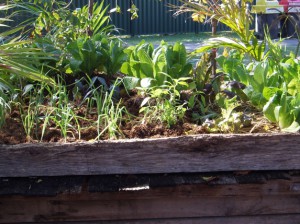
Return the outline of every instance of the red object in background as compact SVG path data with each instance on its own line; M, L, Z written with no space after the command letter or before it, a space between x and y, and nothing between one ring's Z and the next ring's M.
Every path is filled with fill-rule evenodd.
M279 0L279 5L282 5L284 9L284 12L288 12L288 8L289 2L288 0L281 0L280 2Z
M289 7L300 7L300 0L280 0L279 3L279 5L282 5L284 9L284 12L287 12L285 13L289 12Z

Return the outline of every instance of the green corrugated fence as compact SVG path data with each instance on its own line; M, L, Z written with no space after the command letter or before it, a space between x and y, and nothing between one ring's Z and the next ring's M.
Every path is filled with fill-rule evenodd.
M211 24L201 24L193 22L189 14L183 14L177 17L172 16L174 12L167 4L179 5L179 0L166 0L162 1L154 0L133 0L133 2L139 10L139 18L135 20L130 20L131 14L126 10L130 7L132 0L120 0L116 1L122 10L122 14L115 13L111 15L112 22L116 27L120 28L121 34L139 35L150 34L161 34L184 33L192 33L207 32L211 31ZM87 4L87 0L74 0L74 7L81 7L85 4ZM110 4L110 8L115 8L116 0L104 0L106 4ZM219 24L217 29L220 31L229 30L225 25Z
M121 7L123 13L112 13L111 15L112 23L120 30L120 34L134 35L155 34L189 33L210 32L211 30L211 24L200 24L192 21L189 14L183 14L176 17L173 16L174 11L167 4L179 5L179 0L165 0L161 1L157 0L117 0L117 4ZM138 13L139 16L138 19L132 20L130 19L131 15L127 10L131 5L132 1L136 5L139 10ZM73 0L72 7L75 8L79 8L89 3L87 0ZM110 8L115 8L116 4L116 0L104 0L106 5L107 3ZM218 31L230 30L226 26L222 24L218 24ZM20 17L12 24L17 24L25 18ZM95 0L95 2L99 2L102 0Z

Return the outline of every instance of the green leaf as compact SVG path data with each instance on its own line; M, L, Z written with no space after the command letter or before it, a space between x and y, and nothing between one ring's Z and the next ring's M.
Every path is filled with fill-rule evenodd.
M263 97L267 100L268 100L277 93L280 89L276 87L265 87L263 90Z
M81 67L82 71L88 74L92 72L97 66L96 64L97 60L97 56L94 43L89 39L84 42L82 50L83 60L83 64L82 62Z
M276 119L279 125L280 129L283 129L288 127L293 123L294 119L294 115L290 113L287 103L287 98L286 93L283 93L280 100L280 106L276 106L274 111Z
M176 78L185 77L189 77L190 74L193 68L192 64L188 63L187 65L186 63L179 73L179 77ZM175 75L174 79L176 77Z
M251 81L251 83L255 91L259 92L263 92L263 91L265 84L265 77L267 72L268 67L267 64L263 63L258 63L255 68L253 72L254 73L253 78Z
M140 61L141 67L141 76L140 78L150 77L152 76L154 71L153 70L153 63L149 55L148 55L144 49L142 49L138 51L137 55Z
M299 92L300 88L300 79L296 78L295 78L293 79L289 82L289 83L287 87L288 87L288 93L292 95L293 96L297 94Z
M132 76L134 76L131 70L131 67L129 62L124 62L121 67L120 71L124 74Z
M78 39L77 41L72 42L68 45L67 46L67 51L71 54L73 58L77 60L81 60L82 59L82 55L80 51L82 49L83 45L83 41L82 39Z
M279 118L279 114L278 113L276 118L275 112L275 108L278 104L279 102L278 98L281 96L277 93L275 93L264 106L263 108L263 112L264 114L267 118L269 120L272 122L277 122Z
M186 50L185 46L181 43L180 42L176 42L173 47L173 53L174 61L179 64L183 66L186 64Z
M151 78L143 78L142 80L141 78L141 83L140 84L142 88L148 88L152 86L153 86L154 82L155 84L155 79Z
M287 127L282 129L283 132L288 132L295 133L299 131L300 130L300 126L298 122L294 121L291 125Z
M128 77L124 77L122 80L124 86L127 90L131 90L135 88L139 85L140 79L135 77L131 77L127 76Z
M73 73L80 72L81 70L81 66L83 62L82 60L78 60L73 58L71 59L70 60L70 67L73 72Z

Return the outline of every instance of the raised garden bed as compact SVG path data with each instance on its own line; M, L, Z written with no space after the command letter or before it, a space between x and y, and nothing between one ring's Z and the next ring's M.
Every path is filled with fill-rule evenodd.
M171 138L112 141L105 141L93 143L45 144L0 145L0 223L19 223L23 222L50 223L68 222L91 223L255 223L299 223L300 197L300 169L299 134L256 134L254 135L202 135Z
M0 145L0 177L51 176L78 175L135 174L165 173L200 172L255 170L293 170L300 169L300 152L298 147L300 143L299 135L295 134L246 134L244 135L205 135L185 136L173 138L150 139L110 141L101 141L96 143L40 144Z
M287 55L266 33L266 41L258 42L253 31L249 30L252 20L248 2L243 1L237 5L235 1L207 2L185 0L173 15L190 12L193 21L202 22L205 17L210 17L215 25L217 20L232 29L238 38L221 37L208 40L191 56L181 42L170 45L163 41L157 48L150 43L142 42L135 46L124 47L118 39L111 36L115 28L111 25L103 2L93 6L94 1L72 12L64 2L54 1L43 5L23 3L18 5L23 10L32 11L35 17L43 6L44 10L29 27L35 26L32 31L24 29L28 42L22 33L20 39L4 39L1 44L0 75L0 223L223 223L300 223L300 171L299 134L283 134L278 131L298 133L300 129L300 114L299 71L298 46L295 52ZM130 11L133 17L137 17L137 9L133 3ZM231 48L218 55L216 49ZM252 134L256 132L276 132L276 134ZM6 37L22 27L1 35ZM0 11L11 9L10 5L5 5ZM114 141L106 139L127 139ZM9 18L0 18L2 22ZM208 133L224 133L214 135Z

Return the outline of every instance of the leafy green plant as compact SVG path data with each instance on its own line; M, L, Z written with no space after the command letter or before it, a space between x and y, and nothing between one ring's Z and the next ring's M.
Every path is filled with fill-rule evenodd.
M34 139L38 139L39 137L39 129L41 122L41 115L40 117L41 111L42 103L44 99L43 96L43 88L44 84L38 84L34 85L32 84L28 84L22 89L22 93L23 94L19 93L19 101L17 104L18 108L19 106L20 115L24 130L26 134L26 138L28 142L29 142Z
M51 108L52 113L49 114L50 118L49 118L51 122L52 122L60 129L62 137L66 140L68 136L68 134L71 134L73 138L77 135L80 140L81 136L81 132L79 120L80 119L76 114L74 110L74 108L68 98L66 87L60 83L58 83L58 84L52 91L54 92L50 92L50 100L49 105L52 109Z
M125 107L121 105L120 101L116 102L116 100L114 96L117 88L120 85L121 81L117 79L113 85L109 89L106 83L105 84L103 79L101 85L97 86L92 82L90 86L90 92L89 90L83 100L84 101L88 100L89 108L95 105L96 109L97 118L96 125L98 134L95 140L99 140L103 135L108 134L109 139L117 139L123 136L122 131L120 129L121 123L123 120L125 114L129 115Z
M183 89L189 86L188 82L191 78L181 78L177 79L173 79L170 82L166 81L164 85L147 88L142 88L147 94L141 105L140 113L144 114L143 118L142 123L148 123L153 121L156 122L166 124L168 128L169 128L181 121L183 121L184 116L188 106L188 102L182 102L180 98L181 94L177 89Z
M251 122L251 118L242 112L236 110L237 108L241 106L241 102L238 101L236 96L232 98L229 98L225 96L220 93L217 96L216 102L221 109L221 115L215 122L217 129L217 130L221 130L223 132L229 132L238 133L242 127L246 126L250 126Z
M70 43L67 47L67 51L70 55L69 64L69 69L67 69L67 73L72 73L74 74L82 72L88 75L90 75L94 72L104 73L111 77L113 75L117 73L120 69L122 64L126 59L126 55L123 50L122 44L119 40L115 39L109 40L105 37L101 35L96 35L91 38L85 38L87 39L80 38L75 41Z
M38 67L52 76L64 72L77 74L82 73L91 74L96 69L110 74L119 70L122 62L121 57L123 56L121 43L116 40L104 40L109 37L110 33L116 30L114 26L110 23L110 19L107 11L108 7L103 2L94 4L91 15L87 4L80 9L70 10L70 2L51 0L45 2L33 0L26 1L20 0L14 0L18 8L33 15L34 21L32 21L33 30L30 35L34 41L32 46L41 48L45 55L51 54L53 57L49 59L39 59L39 62L43 64L42 68Z
M250 11L250 6L253 1L239 1L238 3L234 0L217 0L213 1L191 0L180 0L183 4L179 6L174 6L176 10L175 16L184 13L192 13L192 17L194 21L199 22L203 22L207 21L216 20L230 28L240 38L229 38L225 37L211 38L206 44L195 51L195 53L201 53L214 48L224 47L228 47L239 50L248 54L253 60L260 61L264 57L265 43L263 40L260 44L254 34L254 30L250 30L250 26L253 20Z
M299 60L292 54L285 56L277 44L270 42L267 57L264 61L249 63L247 67L243 65L243 57L236 51L228 55L228 57L222 56L217 59L222 70L226 74L227 81L231 82L234 80L242 83L246 86L243 90L238 88L233 92L238 96L245 101L249 100L253 105L260 109L269 120L278 124L283 131L295 131L299 130L299 107L298 94L300 79L299 75L300 67Z
M32 23L33 27L33 36L44 36L51 37L56 46L64 47L63 45L80 38L101 33L102 34L109 34L116 29L110 22L110 19L107 11L109 6L105 6L103 1L99 4L97 3L93 5L92 13L90 17L88 5L86 5L79 9L71 10L70 5L72 1L60 1L54 0L44 1L28 0L30 1L18 0L14 0L17 7L21 9L21 12L25 12L34 16L26 23Z
M29 40L22 40L19 38L15 38L7 41L0 41L0 78L2 73L8 73L12 75L18 75L19 77L26 78L42 82L45 82L53 86L55 82L50 78L43 74L35 66L39 62L35 59L50 57L43 53L40 49L35 48L27 47L30 42ZM4 6L0 6L0 12L7 10L14 6L10 5L6 5ZM0 33L0 37L3 37L9 34L15 33L18 29L13 29L8 32L1 34ZM8 20L5 18L0 18L0 25L4 25L2 23Z
M4 93L3 92L1 88L0 89L0 129L5 123L5 121L7 113L10 108L10 106L7 98L8 98L6 94Z
M297 93L295 96L290 96L286 93L283 93L279 91L278 91L273 95L271 96L269 100L265 105L263 109L264 114L269 120L273 122L278 123L279 127L284 131L291 132L295 132L300 130L300 94Z
M101 61L101 65L99 71L104 73L111 77L119 72L123 63L125 62L127 58L127 54L125 54L124 49L122 42L117 39L114 39L110 40L106 38L102 38L101 41L100 50L102 54Z
M21 114L21 118L23 125L24 130L26 134L26 137L27 141L30 141L32 138L33 133L32 133L37 121L38 114L36 113L37 111L35 107L34 103L30 103L27 109L26 108L24 112L24 109L21 105L20 109Z
M8 113L10 109L10 104L13 99L13 96L15 93L13 86L10 85L10 83L6 81L6 77L4 77L0 76L0 128L5 124L6 116Z
M71 72L75 74L81 72L85 73L85 74L89 75L98 67L100 63L99 62L102 55L98 48L96 50L95 42L92 40L88 38L89 39L80 39L82 38L78 39L74 42L70 43L67 47L68 52L71 54L70 61L70 71L67 70L67 73L71 73Z
M137 85L146 88L146 87L157 86L163 85L165 81L169 81L172 79L177 79L183 77L189 77L192 70L192 65L187 60L187 53L184 45L178 42L174 44L174 46L168 44L162 41L159 47L158 46L155 50L152 44L148 44L142 41L141 43L136 46L130 47L125 51L128 55L128 61L124 63L121 68L121 72L127 75L124 81L126 87L133 88Z
M10 43L0 44L0 72L9 72L7 73L18 75L19 77L26 78L38 81L47 83L51 85L55 84L54 80L41 73L38 69L35 68L35 63L39 63L36 59L49 57L42 52L38 49L34 48L26 48L24 45L30 42L26 41L11 41Z
M18 83L23 83L24 79L29 79L37 81L51 85L55 85L54 80L47 76L42 73L38 66L40 64L39 60L44 58L50 58L50 56L46 54L39 49L34 47L29 47L31 40L22 40L21 37L12 38L8 38L8 35L14 34L18 31L22 29L22 26L10 29L5 32L0 34L0 38L5 38L0 43L0 90L1 112L1 120L0 124L3 125L4 124L5 114L9 107L9 94L16 94L15 89L22 87L15 82L17 75ZM30 134L30 129L31 124L30 117L31 112L28 112L26 120L23 115L23 121L26 122L25 128L28 132L28 137ZM15 7L15 5L9 4L0 7L0 12L4 12L9 9ZM2 23L9 20L5 18L0 18L0 26L6 26Z

